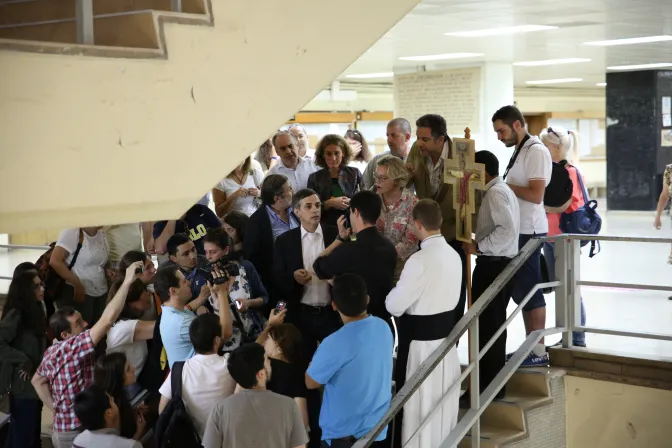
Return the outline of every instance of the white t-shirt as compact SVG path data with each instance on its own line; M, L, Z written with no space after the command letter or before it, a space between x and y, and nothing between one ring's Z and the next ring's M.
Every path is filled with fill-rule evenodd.
M547 187L550 183L552 172L552 159L549 151L536 136L531 136L523 145L515 162L509 171L506 180L506 184L527 187L530 180L544 180ZM544 233L548 233L548 224L543 203L537 204L518 198L520 213L520 234L529 235Z
M363 160L352 160L352 161L348 163L348 166L357 168L363 174L366 169L368 162L367 162Z
M120 320L111 327L107 334L107 346L106 353L120 352L125 354L127 359L132 366L134 366L136 379L138 378L144 367L148 354L147 342L143 340L139 341L134 341L134 335L138 320Z
M141 236L141 229L137 222L132 224L126 224L109 226L104 228L109 248L109 253L108 260L117 262L120 261L124 254L132 250L143 251Z
M184 363L182 375L182 397L187 412L190 416L200 437L203 437L205 429L210 412L216 403L222 399L232 395L236 387L236 383L229 374L227 366L228 354L221 356L216 354L204 355L197 354ZM171 379L170 374L158 391L164 397L171 399L172 395Z
M100 230L93 236L89 236L86 232L82 232L84 236L82 246L75 263L71 270L79 278L84 286L85 294L90 296L97 297L101 296L107 293L108 289L104 268L108 258L109 249L104 231ZM69 252L69 256L65 260L66 265L69 265L77 249L79 241L79 228L62 230L57 240L56 245L62 247Z
M247 176L244 184L242 185L238 184L234 179L227 177L222 180L214 187L225 193L228 197L240 189L243 188L247 189L252 188L260 188L264 176L262 171L253 167L252 171ZM256 207L254 203L255 197L251 196L247 196L245 197L239 197L235 199L230 208L229 211L238 211L244 213L249 216L256 211Z

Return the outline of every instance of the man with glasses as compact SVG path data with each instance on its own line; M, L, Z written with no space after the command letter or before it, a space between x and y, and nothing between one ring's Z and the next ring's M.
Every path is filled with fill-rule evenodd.
M281 160L268 171L266 178L271 175L281 175L287 177L294 192L306 188L309 176L320 169L312 160L301 156L299 150L299 144L294 134L288 131L279 131L272 137L272 144Z

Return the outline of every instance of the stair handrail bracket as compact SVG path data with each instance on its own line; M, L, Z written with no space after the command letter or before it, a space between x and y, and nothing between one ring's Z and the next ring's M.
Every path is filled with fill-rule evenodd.
M572 332L577 331L672 341L671 335L603 329L580 326L581 286L606 286L614 288L628 288L646 290L672 291L672 286L581 281L580 276L581 240L590 240L635 243L659 243L672 244L672 238L631 237L569 234L532 238L519 252L481 296L474 301L473 305L434 352L425 360L392 399L388 410L379 422L364 436L355 443L354 448L369 448L377 437L402 409L405 404L467 331L471 329L469 349L470 362L458 380L442 398L405 445L413 441L423 428L442 407L445 400L467 375L471 375L470 382L471 406L439 448L453 448L471 431L471 448L480 448L480 417L499 392L542 338L556 334L562 334L562 347L572 348ZM537 284L530 291L481 351L479 350L478 331L479 317L483 311L514 276L520 268L544 242L554 242L556 255L555 274L556 281ZM537 290L551 287L555 288L556 321L554 327L531 332L506 364L481 395L479 385L479 361L520 312Z

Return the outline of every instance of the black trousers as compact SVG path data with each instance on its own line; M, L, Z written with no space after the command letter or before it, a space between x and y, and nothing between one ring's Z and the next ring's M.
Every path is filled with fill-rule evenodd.
M316 350L319 342L342 327L342 322L339 315L330 305L323 307L313 307L300 304L297 309L293 310L291 322L295 324L301 333L304 345L306 359L310 361ZM322 400L320 389L308 390L307 403L310 431L310 437L309 448L319 448L321 441L321 429L319 425L319 419Z
M464 315L466 306L466 299L467 271L466 254L462 248L462 242L456 240L452 240L448 244L459 254L462 266L462 278L459 301L454 311L455 321L456 325Z
M479 349L483 349L496 332L506 320L506 310L512 291L512 285L510 281L483 311L479 320ZM472 296L475 303L496 278L506 267L512 259L497 257L478 256L473 274L472 289ZM480 362L480 392L482 393L504 366L506 361L506 342L507 334L506 329L489 350L485 353ZM504 387L497 395L499 399L504 396Z

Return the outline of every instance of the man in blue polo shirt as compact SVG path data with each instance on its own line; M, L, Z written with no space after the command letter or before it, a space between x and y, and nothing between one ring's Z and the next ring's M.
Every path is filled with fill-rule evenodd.
M323 340L316 352L306 374L306 385L311 390L324 385L324 394L320 417L320 426L322 430L322 446L334 448L350 447L373 428L389 408L391 397L393 336L389 326L384 320L367 314L368 297L364 280L356 274L342 274L334 278L332 293L332 306L340 315L344 326ZM377 441L385 440L387 433L387 428L378 436Z

